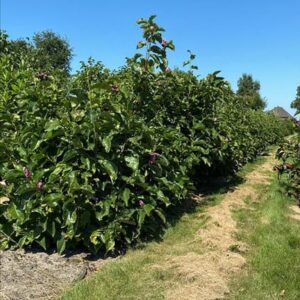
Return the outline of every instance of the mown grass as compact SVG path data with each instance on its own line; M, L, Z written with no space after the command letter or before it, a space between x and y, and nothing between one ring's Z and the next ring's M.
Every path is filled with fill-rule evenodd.
M242 275L233 280L231 290L235 292L229 299L249 300L277 299L300 300L300 222L290 218L289 206L294 203L284 195L284 191L281 185L275 178L270 186L257 186L256 188L261 196L260 202L251 203L251 201L247 202L249 206L256 209L242 209L235 213L239 223L240 231L237 236L249 245L251 249L246 257L248 264Z
M195 212L183 215L180 221L173 227L168 229L165 234L162 242L151 242L141 249L129 250L125 256L104 266L101 270L86 280L81 282L65 293L60 299L158 299L162 299L164 290L168 287L169 283L173 281L176 274L168 270L163 271L157 268L153 268L154 265L159 265L169 256L185 254L187 250L201 253L200 241L195 240L191 242L190 239L205 222L205 218L199 218L199 208Z

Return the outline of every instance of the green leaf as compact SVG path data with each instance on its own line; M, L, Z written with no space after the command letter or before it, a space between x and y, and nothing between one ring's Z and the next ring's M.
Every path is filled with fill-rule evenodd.
M66 247L66 241L63 235L62 235L60 239L56 241L58 242L56 244L58 253L61 254L63 253Z
M58 177L59 174L65 169L66 165L64 164L58 164L52 173L50 174L49 179L48 181L50 182L55 181Z
M143 207L144 210L147 216L150 216L151 213L154 208L154 206L150 204L145 204Z
M60 126L60 120L52 120L48 121L45 125L45 131L47 132L55 130L59 128Z
M66 162L67 162L77 156L77 151L73 149L69 149L71 150L66 151L63 157L63 161Z
M72 213L68 212L67 223L68 224L75 224L77 219L77 214L75 209Z
M153 21L156 17L156 15L151 15L149 18L149 23L152 23Z
M105 152L109 153L111 149L111 144L113 137L112 135L110 135L106 136L106 137L101 140L103 141L101 141L103 146L105 150Z
M134 171L138 170L139 166L139 159L137 157L131 156L132 157L127 156L126 158L125 156L125 160L126 162L128 167L129 167Z
M158 199L162 200L166 205L167 206L169 206L171 204L168 197L166 197L160 189L159 191L158 189L157 194Z
M64 199L64 195L61 193L52 193L47 195L46 195L44 199L44 202L48 203L48 205L55 206L58 204L56 203Z
M105 244L106 250L106 252L108 252L114 249L115 245L115 241L113 240L107 240Z
M160 155L158 159L159 159L159 162L161 166L167 167L169 166L169 162L167 158L163 155Z
M137 48L138 49L143 48L146 44L146 42L142 41L140 41L137 45L136 49Z
M44 140L38 140L34 148L33 147L33 151L37 150Z
M47 226L48 226L47 230L51 236L52 237L54 238L56 233L56 230L55 221L51 221L53 222L48 222Z
M122 198L126 205L127 207L128 205L128 201L130 197L130 193L131 193L129 189L127 188L125 188L122 193Z
M18 246L21 248L26 244L27 240L27 235L23 236L18 242Z
M145 210L141 209L138 211L138 224L140 229L141 227L144 222L146 214Z
M201 159L206 165L211 166L211 162L205 157L201 157Z
M45 250L47 250L46 242L46 238L44 237L39 240L37 240L37 243Z
M113 182L117 179L118 175L118 171L117 167L114 163L110 161L105 159L100 159L99 162L109 176L112 182Z
M97 245L99 244L100 230L96 230L92 232L90 236L90 240L92 244Z
M104 217L109 215L111 205L111 201L107 200L106 201L105 200L103 204L102 202L103 207L102 207L101 211L96 211L95 213L96 219L101 222Z
M145 24L146 22L146 20L142 18L140 18L136 21L138 25L139 24Z
M25 148L20 146L20 148L19 146L16 150L20 153L19 154L22 158L26 158L27 154L27 152Z
M17 209L16 205L13 202L8 208L6 212L6 216L8 220L16 220L22 217L22 215L21 211Z
M8 182L12 182L19 178L24 176L22 171L20 170L11 170L7 171L4 175L4 177Z
M150 47L150 51L151 51L157 54L161 54L165 51L163 50L159 47L155 45L154 45Z
M164 224L166 224L166 219L163 213L160 209L155 209L155 213L157 214Z

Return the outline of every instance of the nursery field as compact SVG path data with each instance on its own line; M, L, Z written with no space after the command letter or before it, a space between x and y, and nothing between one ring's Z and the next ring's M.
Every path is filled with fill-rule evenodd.
M121 299L119 295L124 295L124 299L180 299L218 299L233 294L230 286L233 274L244 269L248 255L250 260L249 271L244 277L253 276L253 286L242 281L232 283L241 292L237 297L250 300L248 291L261 295L256 299L275 299L281 293L289 295L289 299L299 299L299 291L296 286L299 263L299 240L296 233L299 228L298 220L288 218L288 196L299 199L299 142L285 141L285 137L294 133L294 123L289 120L282 120L263 110L264 104L257 90L251 94L235 93L228 82L217 71L202 78L195 75L194 54L189 51L183 69L169 69L167 52L176 50L173 41L164 39L164 29L157 24L153 16L137 22L142 32L142 39L137 46L138 53L131 57L122 68L112 71L92 59L82 63L80 70L71 75L68 68L59 68L40 55L32 45L13 41L2 30L0 37L0 242L2 260L6 262L26 259L26 253L36 259L38 252L43 260L42 268L47 269L47 263L57 265L73 274L60 279L67 284L82 279L92 271L88 266L82 275L83 252L93 258L122 257L102 267L94 266L99 271L63 295L61 299ZM283 268L284 279L281 287L277 279L278 272L271 268L265 285L257 292L254 285L265 274L264 265L271 263L262 253L253 251L273 247L268 238L270 226L274 227L274 238L286 250L279 253L275 265L283 258L290 267L290 274ZM285 190L270 174L275 163L275 150L267 157L270 145L281 145L276 156L283 161L278 170L287 184ZM58 296L66 286L60 286L58 291L48 292L56 283L51 281L41 294L42 289L35 289L36 298ZM63 257L71 257L79 254L80 267L66 266ZM261 221L260 216L268 208L275 213L267 221ZM278 226L290 227L290 235L284 237ZM0 289L1 294L11 299L4 291L15 292L5 286ZM266 242L254 238L258 234L266 237ZM10 268L2 264L1 269L9 273ZM263 265L256 264L256 258L262 260ZM256 225L251 230L249 221ZM22 297L23 292L14 297Z

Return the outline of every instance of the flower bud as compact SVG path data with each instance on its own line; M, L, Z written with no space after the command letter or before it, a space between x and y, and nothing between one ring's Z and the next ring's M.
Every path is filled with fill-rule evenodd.
M37 78L41 80L42 81L44 81L48 79L49 77L49 76L47 72L40 72L37 74Z
M36 186L39 191L42 191L44 188L44 183L42 181L38 181Z
M32 175L28 167L24 167L23 169L23 173L26 178L30 178Z
M152 164L154 164L156 160L160 155L159 153L153 152L151 153L150 154L149 163Z
M166 48L168 45L168 41L164 39L163 39L161 44L163 48Z
M117 93L119 90L118 86L114 84L114 85L111 86L111 88L112 92Z

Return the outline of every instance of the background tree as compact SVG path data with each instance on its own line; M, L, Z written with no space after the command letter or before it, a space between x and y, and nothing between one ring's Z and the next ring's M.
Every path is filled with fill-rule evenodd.
M266 101L261 97L260 92L260 85L259 81L253 79L251 74L243 74L241 78L238 81L238 87L237 94L242 101L243 101L245 105L251 108L256 110L263 109L266 107Z
M33 50L33 47L30 42L29 39L19 39L11 41L10 40L9 46L9 48L8 46L10 52L14 52L16 55L20 55L19 56L23 54L27 55L28 54L32 54Z
M297 89L296 96L295 100L291 103L291 108L297 109L296 110L296 115L299 114L300 114L300 86L298 86Z
M30 38L22 39L10 40L6 32L0 30L0 53L4 54L5 52L9 52L15 59L14 63L18 63L21 58L28 58L32 67L38 71L45 71L60 70L67 74L70 72L70 64L72 56L72 49L67 41L56 33L49 31L45 31L35 34L31 40Z
M37 59L37 67L46 70L50 68L58 69L62 70L69 74L70 69L70 63L72 56L72 50L68 42L63 38L57 34L51 31L42 31L44 32L36 33L33 37L33 43L35 50L35 55Z

